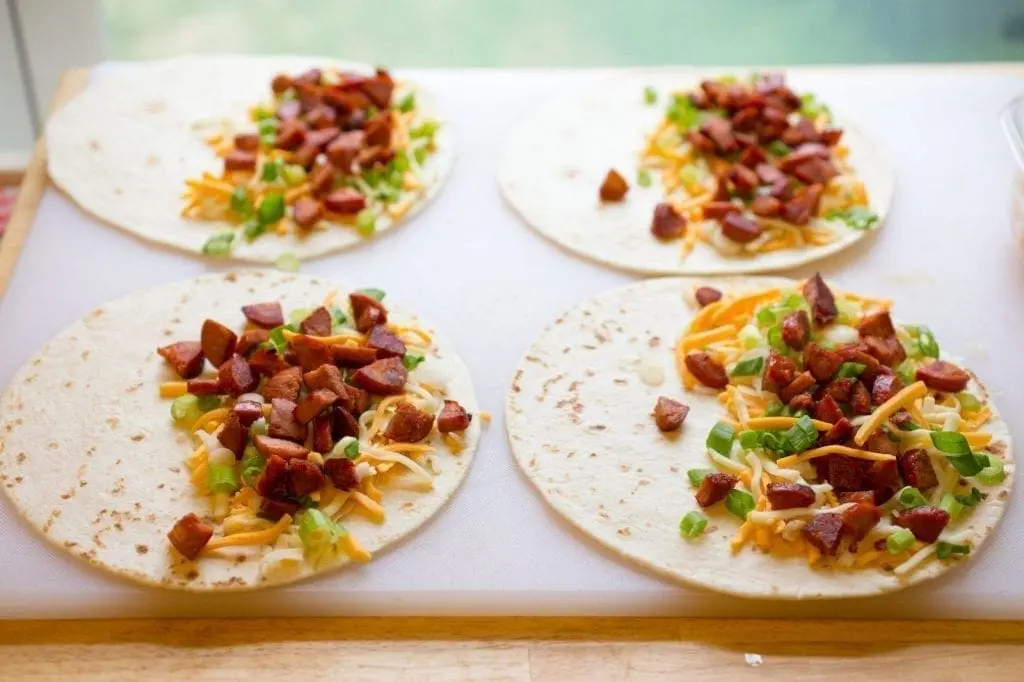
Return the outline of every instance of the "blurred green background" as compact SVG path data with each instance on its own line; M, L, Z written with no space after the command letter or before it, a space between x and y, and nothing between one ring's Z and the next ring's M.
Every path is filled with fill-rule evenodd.
M104 0L109 57L116 59L145 59L185 53L314 53L400 66L617 66L669 63L718 64L766 64L1024 60L1024 0L592 0L145 0Z

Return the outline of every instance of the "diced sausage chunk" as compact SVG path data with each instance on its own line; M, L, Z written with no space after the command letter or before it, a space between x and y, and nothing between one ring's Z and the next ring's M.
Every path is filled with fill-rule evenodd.
M163 357L179 376L183 379L190 379L199 375L202 371L205 360L200 342L188 341L181 341L157 349L158 354Z
M902 381L897 376L890 374L879 374L874 380L871 391L872 402L876 405L881 405L890 399L904 388Z
M723 295L721 291L712 287L702 286L697 289L695 293L695 299L700 307L705 307L720 300Z
M256 490L261 497L269 499L280 499L286 497L288 493L287 487L288 477L289 459L273 454L268 454L262 450L267 457L265 465L256 482ZM255 440L258 450L260 440L263 436L257 436Z
M260 500L260 506L258 516L269 520L276 521L286 515L295 515L300 507L299 503L288 499L273 499L263 496Z
M824 434L821 438L821 445L841 444L853 437L855 433L855 429L849 420L844 417L834 423L831 429Z
M839 353L827 349L815 343L811 343L806 346L803 356L805 368L819 381L826 381L833 377L842 365L843 359Z
M328 336L331 334L332 324L331 316L328 310L321 305L300 322L300 333L315 336Z
M249 364L253 371L260 376L264 376L271 377L289 368L289 364L284 359L275 349L262 346L256 349L248 358Z
M865 477L865 486L874 492L874 504L883 504L890 499L901 486L896 460L874 461L868 468Z
M201 341L203 353L215 367L219 367L234 353L237 340L235 333L225 326L211 319L207 319L202 326Z
M266 329L270 329L284 324L283 313L280 303L276 302L267 302L248 305L242 307L243 314L248 321L254 325Z
M762 229L758 223L737 212L730 212L721 221L722 232L725 237L735 242L742 243L747 243L752 241L761 235Z
M387 311L383 304L375 298L364 293L354 292L349 295L353 316L358 331L366 334L373 326L387 324Z
M295 419L294 414L297 404L291 400L282 398L274 398L271 402L271 410L268 422L268 435L273 438L277 438L291 441L301 444L305 442L307 431L306 426Z
M828 395L826 395L814 405L814 417L819 420L834 425L844 418L842 411L835 399Z
M822 327L832 323L838 317L838 312L832 292L821 277L819 272L806 281L803 288L803 294L810 305L814 322L817 326Z
M906 357L906 351L895 335L891 335L887 337L880 337L868 336L863 339L863 343L868 353L879 360L881 364L891 367L896 365L903 361Z
M695 495L695 497L699 505L704 508L712 506L725 498L730 490L736 485L738 479L735 475L720 473L712 473L706 475L702 481Z
M928 454L924 449L910 449L898 456L898 466L903 479L906 484L922 491L927 491L938 484L938 480Z
M682 425L689 411L689 407L678 401L663 396L658 398L653 413L655 422L659 430L663 432L673 432L678 430Z
M437 428L440 433L446 433L463 431L469 427L472 417L458 402L451 400L445 400L442 408L437 417Z
M265 399L272 401L275 399L283 399L294 402L298 399L302 378L302 371L300 367L290 367L273 375L264 386L263 393Z
M337 367L331 364L326 364L313 371L305 373L302 377L305 384L310 391L325 389L339 396L343 396L347 391L347 387L343 380L341 372Z
M859 415L863 415L870 414L871 410L871 398L870 394L862 382L858 381L853 386L850 397L850 405L854 414Z
M891 336L895 334L895 329L889 311L880 311L867 316L862 320L858 326L859 335L863 338L868 336L883 337Z
M243 400L235 403L232 407L231 413L236 415L244 427L248 428L256 421L262 417L263 413L261 404L257 402L249 400Z
M969 373L952 363L937 360L916 369L916 376L917 380L924 382L927 387L933 390L953 393L963 391L966 387L970 379Z
M253 440L257 450L269 458L275 456L286 460L294 458L305 459L308 454L308 450L300 444L285 440L262 435L256 435Z
M396 406L396 410L384 432L384 436L394 441L406 443L416 443L426 438L430 433L433 427L434 419L430 413L420 410L408 402L402 401Z
M332 362L340 367L349 368L357 368L365 366L377 359L377 350L365 346L332 345Z
M340 405L336 405L331 412L331 419L332 429L331 436L336 442L345 437L358 438L360 429L358 421L353 415L351 411Z
M355 386L375 395L397 395L402 393L408 376L408 371L397 357L378 360L357 370L352 376L352 381Z
M815 514L802 530L804 538L825 555L834 555L839 547L844 526L842 516L836 513Z
M843 511L842 518L845 531L856 541L863 539L879 521L881 517L881 511L872 503L867 503L858 501Z
M326 475L334 487L342 491L347 491L355 489L359 484L359 479L356 472L356 467L353 461L345 457L333 457L326 460L324 466Z
M258 386L259 378L254 374L247 361L242 356L235 354L221 365L218 371L218 377L220 385L222 391L236 398L244 393L252 392Z
M766 495L773 510L778 510L808 507L814 503L816 497L814 492L809 486L798 483L782 482L784 483L772 483L767 486Z
M304 425L309 423L315 417L332 405L338 400L338 396L331 391L324 389L319 389L308 394L300 400L294 410L294 417L299 423Z
M810 372L806 371L799 374L787 385L780 390L778 394L780 398L783 402L788 404L796 395L809 391L814 385L816 381Z
M767 363L765 368L764 381L764 386L765 390L776 392L789 385L795 378L797 374L797 366L794 361L778 352L774 348L769 351Z
M215 378L196 378L187 381L187 392L197 396L210 395L217 395L222 393L219 379Z
M241 355L246 356L259 347L259 345L269 340L269 335L267 331L263 329L251 329L243 332L236 345L235 352Z
M827 460L827 472L826 479L837 492L854 491L863 489L864 472L860 460L842 455L828 455Z
M339 214L353 215L358 213L366 207L366 199L358 190L346 187L333 190L322 198L322 202L327 211Z
M324 474L320 467L314 463L304 459L295 459L289 462L288 485L290 496L297 498L305 496L324 488L326 480Z
M333 431L334 421L334 411L333 409L314 418L311 423L312 441L312 449L317 452L323 453L327 453L332 450L334 443Z
M288 344L290 349L294 354L296 360L303 370L307 372L312 371L325 364L330 364L333 359L333 347L315 337L300 335L292 338Z
M691 352L685 356L684 361L686 367L696 380L702 384L711 388L724 388L728 383L728 377L724 366L712 357L708 352Z
M933 506L928 505L905 510L895 515L893 521L897 525L909 529L914 535L917 540L927 543L934 543L950 520L949 514L945 511Z
M400 358L406 354L406 347L403 341L394 333L382 325L376 325L370 331L366 343L367 346L375 350L377 357L381 358L398 357Z
M796 350L802 350L807 343L810 337L810 322L807 313L801 309L788 315L783 321L781 327L781 331L783 340L786 345Z
M194 513L189 513L177 521L167 536L171 544L181 555L190 560L196 559L213 535L213 528L205 523Z
M302 197L296 201L292 208L293 212L292 217L296 224L299 228L308 230L322 220L325 214L325 210L323 204L315 199L308 197Z
M236 459L240 458L248 441L248 429L242 425L241 421L238 415L232 411L225 420L223 426L218 435L218 441L235 455Z
M681 236L685 233L687 224L685 216L680 213L669 203L660 203L655 206L650 229L653 235L660 240L670 240Z
M601 201L608 202L617 202L622 201L629 189L627 182L616 170L612 169L607 173L605 178L600 187L599 194Z

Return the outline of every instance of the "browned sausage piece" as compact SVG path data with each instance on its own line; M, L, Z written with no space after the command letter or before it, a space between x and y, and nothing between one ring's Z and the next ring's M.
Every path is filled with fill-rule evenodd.
M403 392L408 373L401 360L397 358L388 358L379 360L359 369L352 375L352 384L375 395L397 395Z
M268 459L267 465L269 466L271 456L276 456L282 459L287 460L295 458L304 459L308 456L308 450L301 445L290 441L271 437L260 434L255 436L253 440L255 446L259 452L265 455ZM265 494L260 490L261 495Z
M739 144L733 134L731 124L728 120L715 116L708 118L700 128L699 131L712 140L718 150L725 154L730 154L739 150Z
M309 182L310 190L313 196L319 199L333 188L334 183L338 170L329 162L321 162L316 164L309 174Z
M814 418L827 423L834 425L844 418L844 416L837 402L830 395L826 395L816 403L814 407Z
M353 164L359 152L366 145L366 133L361 130L353 130L341 134L328 145L326 153L332 164L346 174L353 173Z
M278 455L267 455L267 460L264 468L256 482L256 490L263 498L276 499L284 498L287 494L287 485L289 460ZM254 440L259 451L259 441L265 436L256 436Z
M219 379L215 378L196 378L187 381L187 392L197 396L210 395L216 395L222 393Z
M289 465L288 486L289 492L292 497L299 498L322 489L326 481L324 474L319 466L307 460L296 459L291 461Z
M292 441L300 444L304 444L307 434L307 428L295 419L294 414L297 404L291 400L280 398L273 398L271 402L271 411L269 416L267 433L270 437Z
M313 336L328 336L331 334L332 322L330 313L325 307L321 306L317 308L304 319L300 322L300 333Z
M299 335L289 340L288 344L298 363L304 371L313 371L321 366L332 362L332 346L314 337Z
M697 150L704 153L713 153L716 149L715 143L710 138L699 131L694 130L687 133L686 140Z
M338 400L338 396L334 393L325 389L319 389L307 395L300 400L293 413L296 420L301 424L308 424L316 416L332 405Z
M260 139L258 134L250 133L245 134L236 134L234 137L234 145L237 150L248 152L256 152L259 148Z
M863 446L865 450L887 454L897 457L900 453L897 445L884 430L878 430L869 437Z
M963 391L966 387L970 379L968 372L951 363L938 360L918 368L916 372L916 379L925 383L927 387L934 390L953 393Z
M266 329L271 329L284 324L283 313L282 308L279 302L267 302L247 305L242 307L242 312L248 322L258 327Z
M269 348L265 346L259 346L251 354L248 359L249 364L253 371L259 376L265 376L269 377L289 368L289 363L273 348Z
M889 311L880 311L865 317L858 326L859 337L863 338L868 336L883 337L887 337L895 334L895 329Z
M809 371L805 371L795 376L793 380L779 391L778 394L782 402L788 403L797 395L811 390L815 383L814 377Z
M403 341L399 337L382 325L377 325L370 330L367 340L367 346L376 350L378 358L399 357L405 356L406 351L406 347Z
M202 371L205 360L200 342L190 341L181 341L157 349L157 353L162 356L182 379L190 379L199 375Z
M323 219L325 212L324 206L318 200L308 197L302 197L296 201L292 208L292 217L298 227L302 229L310 229Z
M897 462L893 460L873 462L868 468L865 477L865 485L873 491L875 504L883 504L890 499L902 486L897 467Z
M306 138L307 130L304 124L293 117L290 118L280 117L281 112L290 113L289 109L298 109L298 103L287 102L278 108L278 116L283 119L279 125L274 146L279 149L290 151L294 151L300 148L304 143Z
M325 128L314 130L307 133L304 146L310 146L315 147L320 151L340 134L340 129L334 126Z
M823 381L831 379L839 369L843 361L842 356L837 352L829 350L815 343L811 343L806 346L803 354L804 366L813 375L816 380Z
M242 425L238 415L231 412L225 420L223 426L218 435L219 442L226 448L234 453L236 459L240 458L248 441L248 429Z
M300 166L310 172L320 153L320 148L312 144L307 141L294 152L292 158L292 163Z
M809 411L812 407L814 402L813 397L810 393L800 393L793 396L788 402L788 406L791 411L795 413L800 410Z
M842 136L844 130L836 128L825 128L820 133L821 142L826 145L831 147L836 145Z
M397 404L395 412L384 432L384 436L394 441L406 443L416 443L428 437L433 427L434 417L430 414L418 409L410 403L404 401Z
M825 326L832 323L838 317L838 312L833 295L830 289L818 273L811 277L805 282L802 293L810 305L814 322L819 326Z
M255 390L259 383L259 379L242 356L235 354L222 364L217 372L221 390L234 397Z
M755 170L762 184L773 185L778 182L786 182L786 177L780 170L770 163L761 163L756 166Z
M334 109L329 106L318 106L313 109L306 115L305 119L307 124L314 129L320 130L334 127L337 119L337 115Z
M258 513L259 517L274 521L278 520L286 514L294 516L299 509L299 503L288 499L273 499L266 497L260 497L260 507Z
M367 333L373 326L387 324L387 311L383 304L375 298L366 294L358 292L348 294L357 330L362 333Z
M778 392L783 388L787 386L795 379L798 369L794 361L771 348L769 354L764 376L764 389L769 391Z
M374 146L362 149L357 155L356 164L362 169L364 169L379 165L386 165L395 157L395 151L382 146Z
M265 342L269 339L269 335L267 331L263 329L250 329L243 332L236 345L235 350L239 355L247 356L261 344Z
M857 502L851 507L846 508L842 514L844 529L856 542L863 539L879 521L881 517L881 512L873 503Z
M213 528L202 522L196 514L189 513L179 519L167 536L171 544L181 555L190 560L196 559L213 535Z
M814 503L816 497L814 492L809 486L798 483L782 482L784 483L770 483L766 489L766 494L772 510L779 510L808 507Z
M762 149L756 146L748 146L742 153L737 162L750 169L756 169L758 166L766 161L766 157Z
M332 449L334 445L333 431L334 425L334 413L333 410L314 418L311 424L312 440L312 449L317 452L322 453L329 453Z
M235 403L232 407L231 411L233 415L237 416L242 426L246 428L250 427L253 423L262 417L263 413L261 404L257 402L249 400L243 400Z
M215 367L220 367L235 351L237 337L231 329L211 319L206 319L202 327L201 340L203 353Z
M759 185L759 179L755 171L743 165L737 164L730 169L728 176L729 179L740 195L748 195Z
M738 213L740 208L728 200L716 201L709 202L702 207L702 215L704 220L719 219L723 218L731 213Z
M856 430L848 419L844 417L834 423L831 429L821 437L821 445L841 444L852 438Z
M394 88L394 83L386 70L378 69L374 77L366 80L359 85L360 89L378 109L387 109L390 105L390 101Z
M801 309L788 315L783 321L781 327L782 339L787 346L796 350L802 350L807 343L810 337L810 322L807 313Z
M687 368L694 377L702 384L711 388L724 388L728 383L728 378L724 366L713 358L708 352L691 352L685 356L684 361Z
M721 300L723 295L721 291L712 287L702 286L695 291L695 300L701 308L705 307L710 304Z
M871 336L865 337L862 341L867 350L867 352L879 360L883 365L894 366L902 362L906 357L906 353L904 348L895 335L885 337L877 337Z
M371 363L377 359L377 349L362 346L334 345L332 347L333 361L337 366L347 368L357 368L365 366Z
M732 116L731 121L734 130L753 130L759 117L759 111L753 107L745 107Z
M842 515L834 513L815 514L802 530L803 536L807 541L826 555L834 555L838 549L843 528Z
M856 383L856 379L848 377L840 377L831 381L822 391L822 397L829 396L839 403L845 402L849 402L854 383Z
M721 220L722 231L724 236L733 241L740 243L747 243L752 241L761 235L762 229L758 223L737 212L728 214Z
M897 376L893 375L880 374L875 380L871 390L872 402L876 405L881 405L905 387L902 382Z
M355 489L359 485L359 480L356 471L356 467L353 461L345 457L333 457L326 460L324 466L327 477L337 490L347 491Z
M627 182L616 170L612 169L607 173L605 178L600 187L599 194L601 201L608 202L618 202L623 200L629 189Z
M860 503L874 505L875 503L875 496L873 490L863 490L865 491L844 492L840 493L838 497L840 504L853 503Z
M685 234L687 223L685 216L681 214L669 203L659 203L655 207L650 228L651 232L658 240L669 240L679 237Z
M927 491L938 484L938 480L928 454L924 449L912 449L898 455L898 466L903 479L906 484L922 491Z
M735 475L720 473L712 473L706 475L703 479L695 495L696 500L701 507L709 507L717 503L725 498L730 490L736 485L738 479Z
M359 424L353 413L343 406L339 404L334 407L331 413L332 423L332 436L337 442L345 437L359 438Z
M751 211L756 215L762 217L775 217L779 215L782 208L782 204L779 199L770 195L760 194L754 198L751 207Z
M344 395L347 389L342 377L341 371L335 366L331 364L324 364L315 370L305 373L302 378L305 384L310 391L322 390L327 390L339 396Z
M382 112L367 121L363 129L365 133L366 144L369 146L389 146L391 141L392 125L392 120L390 114L386 112Z
M282 399L295 402L298 398L302 374L301 367L289 367L272 376L263 387L263 397L271 402L277 399Z
M446 433L463 431L469 427L473 418L458 402L451 400L445 400L442 408L437 417L437 428L440 433Z
M863 415L870 414L871 410L871 401L870 394L864 385L858 381L853 386L850 398L850 403L852 410L855 415Z
M255 171L257 163L257 155L255 152L243 151L235 149L228 152L224 158L224 170L230 172L251 172Z
M933 506L928 505L905 510L895 515L892 523L911 530L917 540L927 543L934 543L950 520L949 514L945 511Z
M806 143L801 145L796 149L778 160L778 167L781 171L788 172L792 172L797 167L809 160L819 158L828 160L830 153L826 146L819 143Z
M286 74L276 74L271 83L272 91L276 94L282 94L293 86L292 78Z
M653 413L655 422L659 430L663 432L672 432L679 429L688 415L689 407L678 401L663 396L658 398Z

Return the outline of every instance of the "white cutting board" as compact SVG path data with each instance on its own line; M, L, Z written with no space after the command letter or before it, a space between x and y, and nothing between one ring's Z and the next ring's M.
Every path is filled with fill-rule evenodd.
M387 290L390 297L422 312L450 337L472 370L482 407L494 413L467 481L442 513L407 542L364 566L291 587L237 595L199 596L140 588L111 578L51 548L15 518L5 499L0 513L0 618L224 615L457 615L461 614L890 617L1024 618L1024 582L1020 577L1024 500L1015 494L995 538L968 565L931 584L880 599L796 604L741 600L676 586L605 552L554 516L515 468L506 443L503 414L505 392L520 354L537 332L567 308L600 291L629 282L631 277L569 256L533 233L501 202L495 177L502 144L517 120L547 98L601 77L600 72L424 71L408 73L434 92L457 133L458 160L448 185L424 215L383 238L344 254L304 263L303 272ZM1024 375L1024 251L1011 239L1008 211L1014 163L996 122L1000 106L1024 89L1024 77L978 73L793 70L790 77L799 89L813 90L884 144L898 171L896 200L885 230L821 268L849 289L895 298L901 318L929 323L944 347L964 357L990 387L1018 439L1024 392L1013 387ZM0 311L0 386L49 337L100 303L136 290L209 272L209 262L153 247L88 217L56 191L48 188ZM121 67L103 66L94 78Z

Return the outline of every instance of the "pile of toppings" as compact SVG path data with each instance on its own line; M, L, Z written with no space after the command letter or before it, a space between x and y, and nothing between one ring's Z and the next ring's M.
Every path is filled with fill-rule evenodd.
M407 213L425 189L423 166L435 148L434 138L440 124L420 116L414 91L404 92L384 69L370 76L314 68L296 77L280 73L271 81L272 101L251 108L255 130L240 132L228 129L206 139L224 163L219 177L209 173L185 183L183 217L230 223L236 228L210 237L202 251L215 257L228 254L240 231L242 240L252 241L266 233L305 235L315 229L328 229L327 223L351 227L366 238L374 233L379 219L397 220Z
M210 500L210 513L204 520L192 512L178 521L167 537L176 550L190 561L227 547L254 546L262 549L262 576L291 563L306 561L315 567L346 554L355 561L369 561L370 555L341 523L353 513L384 524L383 497L389 489L432 490L433 478L444 464L437 458L438 445L457 456L465 446L464 435L473 418L457 401L445 399L447 387L415 380L416 370L431 348L432 337L420 328L389 323L383 291L368 289L349 294L349 310L334 306L335 292L318 308L291 311L288 325L279 302L256 303L241 308L247 324L240 334L211 318L204 321L198 341L179 341L157 350L182 380L161 384L161 396L173 399L171 414L177 424L193 433L196 448L186 460L195 489ZM204 374L208 362L214 371Z
M969 524L973 510L1013 468L1004 462L1005 443L993 442L991 433L982 429L992 414L983 396L969 390L970 373L939 358L939 346L928 327L896 325L889 314L890 302L833 291L817 274L792 291L774 288L741 295L724 295L705 286L695 293L700 309L676 347L677 364L686 389L699 392L715 391L730 415L715 425L705 440L710 467L688 471L698 508L684 516L680 529L685 538L701 536L714 509L720 506L742 523L731 543L734 552L751 543L762 551L783 556L805 556L812 565L834 568L880 568L904 576L934 556L943 561L970 553Z
M799 96L786 85L782 74L756 74L744 81L730 76L702 82L696 91L671 93L664 120L649 137L642 153L637 184L649 187L653 174L660 174L666 200L656 206L650 228L656 239L667 241L681 238L682 257L688 255L699 238L724 255L737 256L827 244L836 240L843 229L869 230L879 220L869 207L867 192L848 162L848 150L841 142L843 130L832 126L831 112L810 94ZM599 191L602 201L621 201L629 189L624 178L612 170ZM656 103L658 94L649 88L644 95L648 104Z

